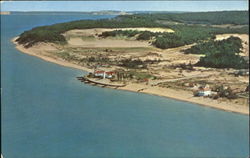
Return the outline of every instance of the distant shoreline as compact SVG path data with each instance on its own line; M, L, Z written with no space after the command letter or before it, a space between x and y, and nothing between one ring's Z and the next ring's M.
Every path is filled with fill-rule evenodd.
M130 15L134 14L131 12L115 11L92 11L88 12L74 11L10 11L12 12L8 11L5 11L1 12L1 15L7 15L12 13L15 14L27 14L31 15L42 14L54 14L63 15L67 14L71 15L80 14L99 15L118 15L116 16L121 15Z
M232 103L222 102L219 103L217 100L212 100L207 98L197 97L193 97L193 94L187 91L181 90L177 90L168 88L164 88L143 84L135 83L131 83L124 87L116 88L120 90L124 90L139 93L143 93L153 95L170 98L173 99L186 102L197 104L199 105L217 109L229 112L240 113L240 114L249 115L249 108L248 106L240 105L236 105ZM21 45L14 41L18 38L17 37L11 40L16 45L16 49L23 53L30 55L35 56L46 61L58 64L62 66L73 68L81 70L88 72L92 72L92 70L88 68L80 66L76 64L61 60L62 59L54 58L34 53L35 52L33 48L25 48Z
M4 12L0 12L0 15L10 15L12 13L7 11L6 12L2 11Z

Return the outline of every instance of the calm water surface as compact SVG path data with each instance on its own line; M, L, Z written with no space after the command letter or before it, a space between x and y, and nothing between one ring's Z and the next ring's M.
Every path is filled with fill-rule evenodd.
M150 95L94 87L80 83L75 77L84 74L78 70L62 67L19 52L9 40L26 30L31 29L32 27L80 19L89 19L108 18L113 16L96 16L83 14L81 15L7 15L1 16L1 58L2 108L2 152L5 158L72 158L105 157L111 158L148 157L247 157L249 153L249 141L248 116L221 111L192 104Z

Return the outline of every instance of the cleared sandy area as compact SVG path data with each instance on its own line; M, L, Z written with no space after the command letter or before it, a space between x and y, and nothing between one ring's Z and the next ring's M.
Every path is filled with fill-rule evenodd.
M98 34L99 35L103 32L109 31L120 30L134 30L141 31L160 32L175 32L171 29L165 28L118 28L114 29L104 28L96 28L92 29L80 29L72 30L68 31L63 34L66 38L69 45L73 46L84 47L110 47L108 48L114 47L112 48L119 47L125 47L123 48L130 47L150 47L150 43L147 42L149 41L143 41L123 39L118 39L102 38L98 38Z
M191 45L187 45L175 48L172 48L160 51L163 58L172 62L163 62L159 64L161 65L177 64L184 63L188 64L190 63L194 64L195 63L199 60L202 55L189 54L185 54L182 52L186 49L190 48L195 44L189 44Z
M245 34L220 34L216 35L216 40L221 40L229 38L231 36L238 37L242 39L244 43L245 42L248 42L249 40L249 35Z
M125 48L126 47L130 47L128 48L135 47L148 47L151 45L147 42L139 41L123 40L115 39L117 40L109 39L102 39L86 40L81 39L83 38L73 37L75 38L71 38L68 40L68 44L72 46L85 47L102 47L100 48L106 47L110 48L121 47Z

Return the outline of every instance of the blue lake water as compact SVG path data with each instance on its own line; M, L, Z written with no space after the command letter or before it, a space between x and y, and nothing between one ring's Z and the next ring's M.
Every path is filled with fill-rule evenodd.
M84 72L60 66L19 52L9 40L26 30L38 26L80 19L88 19L109 18L113 16L96 16L84 14L74 15L18 15L1 15L1 73L2 95L1 101L2 153L5 158L74 158L103 157L107 158L170 157L241 157L246 158L249 154L249 116L222 111L193 104L160 97L123 91L94 87L80 83L76 78Z

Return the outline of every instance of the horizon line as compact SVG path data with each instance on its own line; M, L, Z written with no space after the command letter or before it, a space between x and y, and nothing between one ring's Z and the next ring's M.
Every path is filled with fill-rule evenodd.
M217 10L201 11L186 11L178 10L174 11L160 10L139 10L135 11L137 10L134 11L130 10L132 11L118 10L102 10L94 11L96 10L90 11L60 11L56 10L58 11L41 10L27 11L14 10L4 11L0 11L3 12L113 12L111 11L116 12L215 12L230 11L249 11L246 9L235 9L231 10Z

